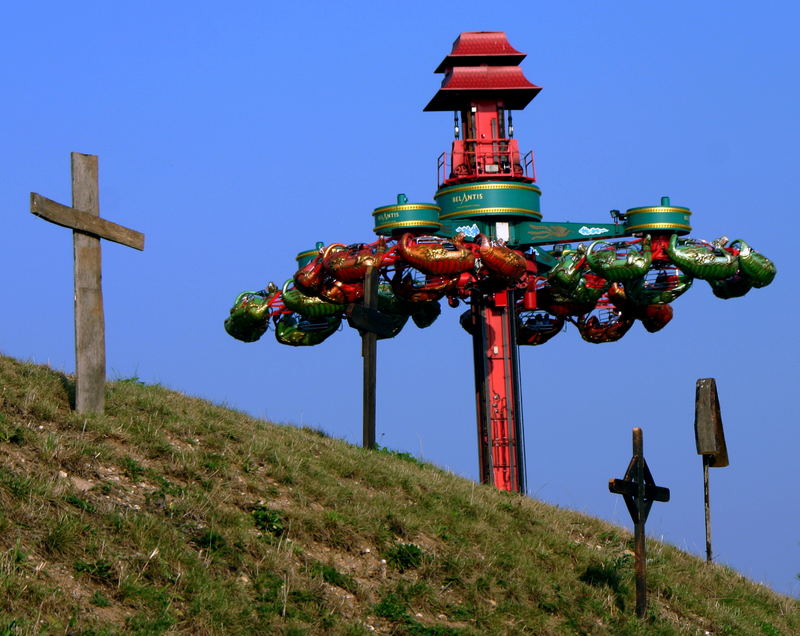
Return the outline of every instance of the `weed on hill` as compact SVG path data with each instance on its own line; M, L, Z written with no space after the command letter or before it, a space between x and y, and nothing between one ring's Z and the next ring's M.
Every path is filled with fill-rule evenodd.
M337 634L354 636L376 633L436 636L504 634L711 634L787 636L800 633L798 602L751 583L725 567L708 565L669 546L650 540L648 562L649 614L643 621L635 618L631 536L626 531L592 518L472 483L391 450L365 451L312 430L276 425L133 379L108 384L106 416L77 415L70 408L72 379L45 367L0 358L0 634Z

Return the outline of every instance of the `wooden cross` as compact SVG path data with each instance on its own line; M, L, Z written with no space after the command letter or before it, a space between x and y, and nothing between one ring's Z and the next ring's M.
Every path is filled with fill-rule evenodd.
M643 444L642 429L633 428L633 456L622 480L609 479L609 490L614 493L623 495L625 502L634 524L636 589L636 612L639 617L644 617L646 610L646 573L645 524L653 501L668 502L670 497L670 489L656 486L643 455Z
M72 195L72 207L65 206L35 193L31 193L30 211L41 218L73 230L76 373L75 409L79 412L104 413L106 363L105 358L105 334L101 279L101 237L140 250L144 250L144 234L100 218L99 211L98 156L72 152L71 157Z

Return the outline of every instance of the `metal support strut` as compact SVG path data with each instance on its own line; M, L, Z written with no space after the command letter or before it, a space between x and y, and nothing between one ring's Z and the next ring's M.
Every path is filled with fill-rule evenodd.
M489 294L478 292L473 294L471 311L477 409L479 461L481 482L491 484L501 490L525 493L524 445L518 362L518 347L516 341L516 318L514 308L514 292L502 291Z

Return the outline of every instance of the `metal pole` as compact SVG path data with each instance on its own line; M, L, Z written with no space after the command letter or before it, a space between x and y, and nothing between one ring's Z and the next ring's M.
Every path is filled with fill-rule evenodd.
M709 465L712 458L708 455L703 455L703 469L704 491L705 517L706 547L706 563L712 563L711 525L710 503L709 486Z
M517 322L516 305L517 295L512 290L509 294L508 319L507 323L508 335L508 341L511 351L512 383L513 388L514 430L516 466L518 492L526 494L526 463L522 403L522 389L519 362L519 346L517 340Z
M363 441L362 446L365 448L374 449L376 444L375 433L376 391L376 380L377 334L371 331L364 331L362 338L362 355L364 360L363 375ZM379 270L371 266L367 268L365 280L363 306L370 309L377 309L377 291Z
M637 517L634 524L636 592L636 615L641 618L645 616L647 604L646 591L646 559L645 536L645 518L647 512L644 508L645 504L645 489L642 430L638 428L633 428L633 454L636 459L636 472L637 492L636 503Z
M480 292L473 292L471 310L472 325L473 353L476 395L477 428L480 481L485 484L493 484L493 463L491 438L491 413L490 408L491 396L488 395L487 380L488 373L486 357L487 343L485 324L485 310L483 296Z

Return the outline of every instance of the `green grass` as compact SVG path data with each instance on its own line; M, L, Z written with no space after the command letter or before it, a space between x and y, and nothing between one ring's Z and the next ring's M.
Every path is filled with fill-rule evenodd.
M279 426L133 379L108 384L106 416L85 416L70 411L71 378L43 367L0 357L0 634L337 634L359 636L374 633L438 636L499 634L604 634L615 635L720 634L786 636L800 633L799 601L775 594L720 565L711 566L666 544L648 541L648 617L636 619L630 534L625 530L579 514L468 482L402 453L356 448L311 429Z

